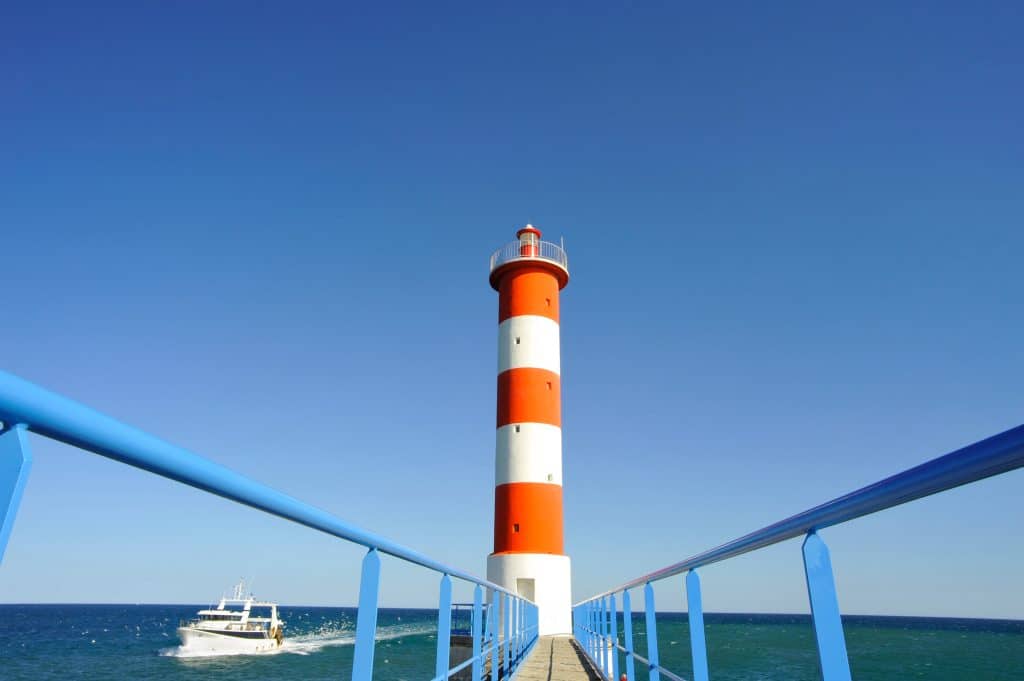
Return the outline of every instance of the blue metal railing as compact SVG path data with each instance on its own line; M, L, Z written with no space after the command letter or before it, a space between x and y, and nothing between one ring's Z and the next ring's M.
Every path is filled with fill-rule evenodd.
M353 681L369 681L372 676L380 578L380 554L387 554L440 573L438 629L434 681L441 681L472 665L472 681L480 681L487 662L504 677L511 675L537 641L537 606L501 586L452 567L354 525L188 451L15 376L0 371L0 561L4 553L31 464L26 432L39 434L197 488L369 548L362 562L352 675ZM452 669L449 665L452 594L452 577L474 584L473 621L473 657ZM484 591L497 607L489 607L486 624L483 620ZM505 615L499 627L499 612Z
M685 581L694 681L708 681L708 672L700 582L698 568L804 535L802 549L805 574L822 676L825 681L851 681L850 669L828 548L818 534L819 530L933 494L1024 467L1024 426L1018 426L860 489L679 562L660 569L578 603L573 609L574 634L587 654L604 673L617 680L620 674L618 651L625 654L627 680L636 681L636 661L648 666L651 681L659 681L661 674L671 679L681 678L659 666L653 582L686 573ZM644 659L634 650L630 589L644 587L648 656ZM617 594L622 596L624 646L617 641Z

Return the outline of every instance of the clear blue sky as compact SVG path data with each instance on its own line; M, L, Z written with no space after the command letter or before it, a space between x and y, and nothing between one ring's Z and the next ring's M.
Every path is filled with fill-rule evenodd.
M383 534L482 575L491 540L497 300L487 283L487 257L528 220L566 243L574 276L562 299L566 528L578 599L1024 421L1021 252L1024 247L1024 54L1021 4L743 5L445 4L247 3L39 3L6 4L0 25L1 366ZM69 447L33 437L35 464L0 576L0 601L195 602L215 597L239 575L252 575L257 593L286 603L352 604L361 550ZM846 612L1023 617L1022 476L1020 472L826 531ZM704 571L707 610L806 611L798 542L790 543ZM435 602L435 576L386 561L383 602L426 606ZM660 587L661 606L682 608L681 581Z

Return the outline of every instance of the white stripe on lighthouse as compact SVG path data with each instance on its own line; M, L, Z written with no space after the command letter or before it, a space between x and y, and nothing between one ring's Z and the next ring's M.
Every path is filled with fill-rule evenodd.
M499 324L499 360L498 373L517 368L535 368L548 370L560 375L560 334L558 322L547 317L536 315L520 315L509 318Z
M495 485L519 482L545 483L562 485L562 437L560 427L539 423L521 423L507 425L496 429Z

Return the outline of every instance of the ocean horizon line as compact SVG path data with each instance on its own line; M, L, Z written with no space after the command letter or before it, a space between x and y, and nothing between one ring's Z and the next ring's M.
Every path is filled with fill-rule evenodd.
M102 607L204 607L216 601L186 603L178 602L104 602L40 601L36 602L0 602L0 607L45 607L49 606ZM884 619L945 620L959 620L1024 623L1024 618L1015 618L992 616L940 615L886 614L845 612L840 615L844 618L866 617ZM733 616L805 617L810 619L812 613L806 612L729 611L704 611L704 617ZM358 605L318 605L277 603L279 608L297 609L302 608L346 609L358 610ZM436 607L380 605L378 610L394 610L436 612ZM687 615L687 610L656 610L657 615ZM642 616L644 610L640 609L633 612L633 616ZM623 611L619 609L616 614L621 615Z

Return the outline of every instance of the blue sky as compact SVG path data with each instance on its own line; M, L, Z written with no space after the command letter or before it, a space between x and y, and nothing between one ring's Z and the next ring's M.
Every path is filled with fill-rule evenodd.
M702 9L669 2L641 7L519 3L507 6L395 4L358 8L335 3L26 5L8 6L0 26L0 288L5 294L0 350L3 368L102 410L387 536L482 575L491 540L497 300L487 283L487 257L528 220L567 245L573 277L562 302L566 531L577 599L1022 422L1024 366L1020 264L1024 200L1021 10L1016 4L733 5ZM361 550L66 446L33 437L35 464L0 576L0 601L195 602L215 597L239 575L253 576L257 593L287 603L354 604ZM1023 517L1020 471L826 531L845 612L1022 617ZM706 610L807 611L797 541L704 570ZM385 563L383 603L428 606L435 602L435 576L391 561ZM659 606L682 608L681 580L659 586Z

